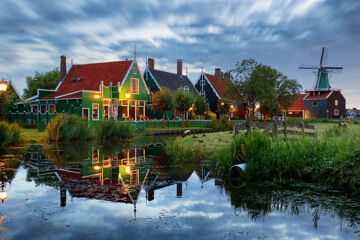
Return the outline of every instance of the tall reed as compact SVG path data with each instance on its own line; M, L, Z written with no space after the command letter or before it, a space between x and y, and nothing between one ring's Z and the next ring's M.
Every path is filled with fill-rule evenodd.
M16 123L9 123L2 121L0 123L0 147L2 147L10 145L16 145L20 140L20 130L21 130L20 126Z

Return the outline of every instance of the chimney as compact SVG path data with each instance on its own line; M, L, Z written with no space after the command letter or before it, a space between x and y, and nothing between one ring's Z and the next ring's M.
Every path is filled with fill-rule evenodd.
M177 73L178 75L182 75L182 60L180 59L178 60L177 61Z
M154 70L154 66L155 62L153 58L148 58L148 68Z
M221 69L219 68L215 68L215 76L217 77L221 77Z
M62 81L66 74L66 56L62 55L60 59L60 69L59 82Z

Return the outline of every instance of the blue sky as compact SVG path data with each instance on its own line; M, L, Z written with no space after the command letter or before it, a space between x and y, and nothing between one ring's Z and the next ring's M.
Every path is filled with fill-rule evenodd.
M203 67L206 72L213 73L216 66L225 70L233 68L236 62L246 58L253 58L264 64L270 65L282 72L290 78L298 79L305 89L312 88L315 74L308 70L298 70L299 64L318 64L322 45L329 49L326 60L328 65L345 67L342 72L332 74L330 81L333 87L340 88L347 99L347 107L360 107L359 57L360 47L360 2L356 0L303 0L295 1L285 0L201 1L176 0L172 1L131 1L75 0L52 1L34 0L30 1L20 0L16 1L4 0L0 2L0 78L12 79L20 91L25 87L25 77L37 71L44 72L59 66L60 55L66 55L69 65L72 58L75 64L121 60L133 58L134 46L137 45L137 59L144 70L146 57L155 57L155 68L176 72L176 59L182 59L192 81L196 81Z

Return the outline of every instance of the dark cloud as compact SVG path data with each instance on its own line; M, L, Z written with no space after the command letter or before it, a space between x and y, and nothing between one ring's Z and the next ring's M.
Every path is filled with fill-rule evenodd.
M156 58L159 68L175 71L175 60L181 58L189 65L190 77L195 81L202 67L211 72L216 65L225 69L232 68L237 61L250 57L277 68L292 78L296 78L307 88L312 87L313 76L311 72L298 71L297 66L302 63L317 64L322 45L330 48L329 63L345 66L342 74L333 76L334 86L341 88L348 99L348 106L360 106L360 100L357 96L360 88L357 77L354 73L357 66L356 62L360 48L360 19L358 15L360 8L360 3L355 0L341 1L329 0L283 1L210 1L132 1L66 0L58 2L48 1L14 1L6 0L0 2L0 76L13 76L16 83L24 83L24 76L31 74L35 71L47 71L57 66L59 55L65 54L76 62L104 61L128 58L132 58L133 48L136 43L140 64L145 65L140 60L150 56Z

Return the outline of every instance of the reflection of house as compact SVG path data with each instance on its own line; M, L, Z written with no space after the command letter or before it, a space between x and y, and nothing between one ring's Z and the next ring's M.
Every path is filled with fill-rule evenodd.
M225 98L230 100L232 106L230 110L231 110L231 117L235 117L241 119L245 119L245 115L246 111L245 104L235 101L240 98L236 95L238 94L228 92L228 86L234 84L231 79L221 77L221 69L216 67L215 71L215 75L213 75L202 72L198 80L195 85L196 89L198 90L200 94L205 95L209 102L209 109L213 112L217 112L217 107L220 99Z

